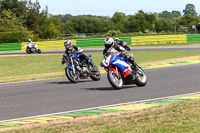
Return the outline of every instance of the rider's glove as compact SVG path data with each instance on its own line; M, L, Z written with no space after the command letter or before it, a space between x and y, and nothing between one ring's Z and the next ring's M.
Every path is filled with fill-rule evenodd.
M65 62L65 60L63 56L61 63L62 63L62 66Z
M122 52L118 55L120 56L124 56L125 54L126 53Z

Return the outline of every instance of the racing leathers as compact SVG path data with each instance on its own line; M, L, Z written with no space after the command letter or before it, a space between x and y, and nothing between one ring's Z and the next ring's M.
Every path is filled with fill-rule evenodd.
M31 48L30 49L32 48L32 43L34 42L31 41L27 43L27 48Z
M111 48L107 49L105 48L103 51L103 56L108 50L112 50L110 51L115 53L113 54L116 54L118 56L124 56L125 60L129 61L137 72L138 68L138 66L134 60L134 58L130 57L132 56L126 55L127 51L130 51L130 46L129 48L126 44L126 42L120 40L120 41L114 43L114 44Z
M82 49L76 45L72 45L72 46L66 49L65 52L66 56L69 52L73 52L75 54L79 54L81 59L86 60L88 64L89 64L93 65L92 61L88 58L90 57L88 57L84 54L83 53L83 49ZM61 63L64 64L64 61Z

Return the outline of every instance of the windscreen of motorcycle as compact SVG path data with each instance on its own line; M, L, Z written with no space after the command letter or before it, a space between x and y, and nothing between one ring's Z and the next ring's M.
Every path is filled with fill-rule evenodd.
M36 49L38 47L36 43L34 46Z
M121 53L114 48L112 47L106 52L111 52L116 56L117 56Z

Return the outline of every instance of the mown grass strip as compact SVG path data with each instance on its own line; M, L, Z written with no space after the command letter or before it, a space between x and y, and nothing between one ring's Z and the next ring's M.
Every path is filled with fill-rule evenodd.
M55 123L36 126L29 126L28 128L24 128L5 131L2 133L8 133L21 132L25 133L36 132L74 132L97 133L111 133L109 132L120 133L125 132L148 133L153 132L151 133L176 132L176 133L183 132L200 132L200 120L199 122L200 114L199 110L200 108L200 99L195 99L193 100L176 102L172 104L166 104L163 106L156 106L152 108L149 108L138 111L126 111L118 115L103 116L98 118L92 119L71 121Z
M78 114L87 115L85 116L90 115L99 115L99 113L94 113L82 111L80 112L75 112L73 113Z
M121 110L111 110L101 109L98 109L94 110L87 110L82 112L92 113L96 113L98 114L102 113L115 112L121 112Z
M54 116L69 116L76 117L81 116L85 116L85 114L81 114L73 113L67 113L63 114L58 114Z
M0 123L0 127L13 127L20 126L20 124L12 124Z
M29 80L40 79L46 78L61 77L65 76L64 71L65 65L62 65L61 62L62 55L61 55L55 54L57 55L36 55L14 56L4 56L0 57L0 83L12 82ZM142 63L153 62L158 61L160 62L164 60L178 58L196 56L200 56L200 53L197 51L139 51L137 52L131 52L134 54L136 62L139 64ZM97 67L101 68L99 64L103 58L103 57L102 53L90 53L93 57L93 61ZM148 68L151 66L145 66L141 68Z
M145 102L145 104L158 104L159 105L168 104L180 101L187 101L191 99L163 99L161 100L157 100Z

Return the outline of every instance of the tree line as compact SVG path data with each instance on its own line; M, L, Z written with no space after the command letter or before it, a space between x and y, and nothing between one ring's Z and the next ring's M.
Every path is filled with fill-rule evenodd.
M0 42L10 42L25 41L29 38L34 38L35 40L42 39L51 39L56 38L58 34L66 34L89 33L112 33L108 35L113 35L112 32L113 30L116 34L125 33L173 33L174 29L174 25L197 25L200 21L200 17L197 15L195 7L193 4L187 4L185 8L182 15L180 11L164 11L160 13L147 13L141 10L133 15L127 15L121 12L115 12L112 17L104 16L87 15L83 15L73 16L69 14L61 15L52 15L48 13L48 8L46 5L46 9L42 10L38 0L35 3L30 0L0 0Z

